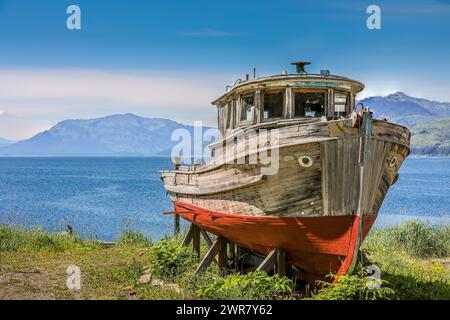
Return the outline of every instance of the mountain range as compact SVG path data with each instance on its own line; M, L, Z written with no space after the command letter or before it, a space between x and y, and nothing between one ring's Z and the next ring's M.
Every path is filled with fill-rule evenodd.
M176 129L185 129L192 135L195 128L171 120L159 118L146 118L131 114L120 114L100 118L84 120L66 120L59 123L50 129L40 133L28 139L16 142L0 139L0 155L37 156L55 156L88 155L109 156L114 155L135 156L146 155L150 156L161 155L169 155L172 148L179 141L171 141L172 132ZM393 122L402 124L410 128L412 132L412 152L419 154L450 154L450 103L434 101L411 97L401 92L397 92L386 96L375 96L358 101L372 109L376 118L385 118ZM204 142L203 147L208 143Z
M385 118L392 122L404 125L411 130L411 150L413 154L424 155L450 155L450 103L412 97L401 92L397 92L386 96L376 96L367 98L359 101L372 110L376 118Z
M158 118L146 118L131 114L119 114L100 118L84 120L66 120L59 123L50 129L40 133L28 139L0 147L0 155L41 156L81 156L85 155L100 156L143 156L170 155L173 146L180 142L171 140L172 132L176 129L186 129L192 136L194 132L194 127L181 124L171 120ZM210 129L204 126L203 130Z
M9 145L15 142L9 140L3 139L0 138L0 147L8 146Z
M413 126L422 122L441 118L450 117L450 102L441 102L418 98L411 97L401 92L397 92L383 97L379 96L370 97L359 101L370 108L374 113L374 116L378 118L386 118L390 121L408 126Z

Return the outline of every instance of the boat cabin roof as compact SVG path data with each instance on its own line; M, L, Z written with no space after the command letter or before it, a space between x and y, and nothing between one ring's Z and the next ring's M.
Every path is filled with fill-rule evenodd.
M307 74L304 69L308 62L296 62L292 64L297 66L297 74L285 74L249 79L248 75L244 80L240 79L232 86L228 86L226 93L211 103L218 107L218 126L222 138L231 135L236 130L251 126L255 126L265 123L270 126L270 124L281 120L298 119L325 118L329 119L348 116L355 107L356 94L364 89L364 84L352 79L340 76L330 75L328 71L324 70L319 74Z
M234 85L227 87L227 92L217 99L212 102L213 105L219 106L223 104L232 96L248 90L264 89L288 87L295 88L322 88L339 89L353 92L355 95L365 88L364 84L356 80L341 76L333 75L310 74L305 73L303 74L284 74L261 77L249 80L238 79Z

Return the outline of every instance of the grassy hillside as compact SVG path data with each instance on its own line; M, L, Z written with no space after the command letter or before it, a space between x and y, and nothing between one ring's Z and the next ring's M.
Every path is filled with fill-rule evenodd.
M433 120L417 124L410 128L412 133L411 140L411 145L413 153L418 154L450 155L450 118L445 118L443 119Z
M324 283L309 291L299 290L293 292L293 282L287 278L256 272L245 275L234 274L224 277L220 275L215 264L205 273L194 277L193 272L199 261L189 248L181 247L179 238L170 238L151 244L144 236L128 230L120 237L115 245L106 245L94 240L84 240L78 237L64 234L50 234L40 230L24 230L8 227L0 227L0 299L236 299L240 300L249 299L450 299L450 227L436 228L416 222L411 222L395 228L372 231L364 245L371 264L375 264L381 268L381 287L377 289L369 288L369 276L364 268L359 266L354 275L342 277L335 286ZM78 291L71 291L66 288L67 268L70 264L80 266L82 289ZM201 251L207 251L204 243Z

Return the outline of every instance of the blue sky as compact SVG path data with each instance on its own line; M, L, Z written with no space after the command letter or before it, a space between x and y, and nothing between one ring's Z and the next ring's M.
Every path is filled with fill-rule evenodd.
M310 72L329 68L333 73L352 77L364 82L368 86L362 96L385 94L399 90L415 96L450 101L450 1L298 1L162 1L136 0L126 1L88 0L0 0L0 138L21 139L43 130L66 118L88 118L117 113L133 112L145 116L167 117L187 123L202 119L208 124L214 124L215 110L209 104L226 86L256 67L259 76L290 70L289 61L303 59L311 61ZM69 31L66 27L66 8L72 4L80 5L82 29ZM381 7L382 30L370 30L366 28L367 8L372 3Z

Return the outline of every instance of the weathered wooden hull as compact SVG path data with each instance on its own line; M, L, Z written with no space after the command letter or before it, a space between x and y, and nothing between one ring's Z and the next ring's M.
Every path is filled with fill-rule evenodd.
M300 124L292 123L280 127L279 135L267 143L272 148L276 147L279 153L277 173L264 176L261 164L238 164L237 158L249 158L251 150L247 150L238 143L232 148L222 149L221 153L231 153L233 161L221 162L216 159L193 170L181 169L163 172L165 186L174 202L176 211L184 218L215 234L219 235L259 253L266 254L274 248L286 249L289 262L304 272L306 278L320 278L332 272L345 273L357 244L357 232L363 239L374 222L388 189L396 180L398 170L409 152L409 132L406 128L383 121L374 121L369 149L370 156L365 166L363 181L364 186L360 191L360 131L348 125L347 120ZM301 166L298 160L305 156L313 160L310 166ZM358 212L358 199L361 199L361 212ZM359 216L363 216L362 225L358 223Z

